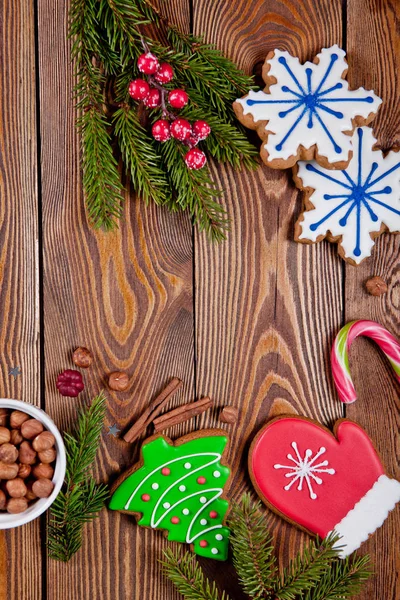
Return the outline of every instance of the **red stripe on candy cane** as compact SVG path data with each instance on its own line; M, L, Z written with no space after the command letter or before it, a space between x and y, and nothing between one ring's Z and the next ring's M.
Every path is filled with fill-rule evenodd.
M339 331L332 348L331 359L332 372L339 397L342 402L347 403L351 403L355 401L357 396L351 376L346 367L348 364L348 354L351 344L357 337L362 336L372 339L380 348L390 362L394 370L397 379L400 383L400 343L394 336L381 325L373 321L365 320L359 320L347 325ZM345 343L345 348L339 351L339 342L343 336L344 330L347 330L347 337Z

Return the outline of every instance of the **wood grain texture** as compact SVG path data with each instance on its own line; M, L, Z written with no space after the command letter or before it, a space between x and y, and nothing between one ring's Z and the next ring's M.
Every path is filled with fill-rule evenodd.
M42 120L42 191L43 221L45 356L46 364L46 408L59 426L65 428L71 425L77 407L100 391L107 372L124 369L131 376L131 385L125 393L108 393L107 427L115 423L123 431L174 375L186 383L171 402L171 406L194 399L193 361L192 232L188 216L174 216L152 206L147 209L141 201L127 194L123 221L119 230L110 234L93 231L87 224L82 195L79 165L79 140L75 128L75 112L72 99L73 75L69 60L70 44L66 39L68 7L64 2L45 0L39 6L39 59L41 78L41 109L46 118ZM82 551L66 565L49 560L47 566L47 598L51 600L73 598L107 600L177 598L171 586L161 573L158 562L167 543L162 534L137 527L133 518L104 510L98 520L86 527ZM105 427L95 478L113 481L118 474L138 458L140 440L132 445L108 435ZM76 401L60 397L55 387L56 376L63 369L71 366L71 353L78 344L88 346L94 354L94 365L84 373L86 392Z
M274 399L278 397L290 402L300 414L313 417L329 425L344 412L335 396L329 368L329 349L342 320L342 266L332 246L326 243L313 246L304 246L293 242L293 226L301 206L301 198L293 186L289 172L274 171L261 165L255 173L237 173L226 168L213 168L214 175L225 192L225 203L233 224L227 242L213 248L199 235L195 240L196 310L196 341L198 372L197 385L200 393L208 393L220 403L238 406L242 416L235 427L224 426L231 434L230 457L234 471L229 497L237 499L251 487L247 472L247 455L250 442L267 418ZM311 1L295 2L214 2L212 8L207 0L196 0L194 4L194 32L202 32L249 73L254 72L270 50L276 47L289 50L304 60L313 58L320 48L341 42L342 12L341 2L322 1L317 4ZM266 510L266 520L274 534L281 564L298 551L307 536ZM233 598L242 598L239 588L230 583ZM222 586L230 579L214 570ZM200 421L201 426L211 425L212 421L207 414Z
M24 400L40 405L39 326L38 216L36 113L35 84L35 40L34 35L35 21L33 1L2 2L0 6L0 87L1 91L0 124L0 310L1 317L0 346L1 363L0 370L0 396ZM40 520L17 529L0 532L0 595L1 599L28 598L35 600L41 598L41 565ZM8 374L11 366L20 366L22 374L16 378Z
M398 73L400 68L400 42L398 31L400 20L400 4L396 2L350 0L348 4L347 43L349 58L349 82L356 87L362 85L367 89L373 89L384 100L378 115L372 125L380 146L386 151L393 147L400 148L400 109L398 101L400 86ZM399 385L395 382L389 366L373 344L365 340L360 340L355 343L350 356L351 369L358 395L358 401L347 409L347 415L361 424L374 440L389 474L400 480L400 414ZM379 322L400 338L400 235L385 234L378 239L370 259L364 261L359 268L346 267L345 308L346 321L357 318L373 319ZM400 509L398 505L385 523L363 547L363 552L369 552L374 563L375 575L359 599L366 600L373 598L400 598L400 551L398 543L393 543L400 538ZM374 297L367 294L364 286L367 279L374 274L382 276L389 286L387 294L380 297Z

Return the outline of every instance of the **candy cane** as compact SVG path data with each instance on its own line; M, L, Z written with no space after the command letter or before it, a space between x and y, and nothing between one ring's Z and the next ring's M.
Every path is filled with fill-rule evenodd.
M400 383L400 344L398 340L381 325L373 321L365 320L358 320L350 322L341 329L338 334L333 345L331 355L331 363L334 380L340 399L345 403L351 403L355 401L357 397L353 382L350 374L348 352L353 340L360 336L365 336L370 338L377 343L390 362L394 370L397 379Z

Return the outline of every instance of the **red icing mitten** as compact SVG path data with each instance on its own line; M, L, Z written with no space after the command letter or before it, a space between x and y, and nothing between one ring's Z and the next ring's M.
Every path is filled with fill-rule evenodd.
M325 427L304 417L276 417L265 425L253 441L249 457L249 470L254 485L261 498L271 509L308 532L324 537L334 531L341 536L337 546L343 546L341 557L345 557L359 547L361 543L383 523L389 512L400 499L400 483L386 475L375 448L365 431L356 423L344 419L336 422L333 434Z

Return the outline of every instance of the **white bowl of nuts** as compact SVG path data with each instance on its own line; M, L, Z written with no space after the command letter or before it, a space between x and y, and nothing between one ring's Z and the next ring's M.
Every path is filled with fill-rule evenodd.
M66 468L66 457L64 444L60 432L47 414L35 406L25 402L11 399L0 399L0 529L10 529L30 522L47 510L56 498L63 484Z

